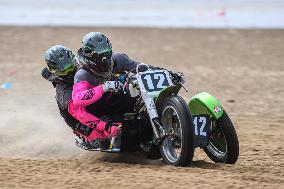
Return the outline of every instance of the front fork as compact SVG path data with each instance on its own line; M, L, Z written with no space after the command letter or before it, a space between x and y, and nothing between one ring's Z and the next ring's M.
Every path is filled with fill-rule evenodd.
M142 92L141 91L141 95L147 109L148 114L150 118L150 120L153 130L155 138L154 137L154 142L155 144L159 144L167 135L166 131L165 130L162 126L160 122L156 107L155 103L154 102L153 98L152 98L148 95Z

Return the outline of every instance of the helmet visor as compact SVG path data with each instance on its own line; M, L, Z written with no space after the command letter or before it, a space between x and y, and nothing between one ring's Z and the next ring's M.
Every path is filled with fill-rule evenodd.
M48 64L48 70L53 74L57 76L65 76L69 73L75 70L75 61L76 61L74 57L74 55L71 60L68 62L60 63L56 63L50 60Z
M112 50L109 50L101 53L97 53L95 52L90 48L86 46L82 49L83 53L83 54L90 63L89 67L97 72L109 72L110 68L111 70L112 63L111 58L112 54Z

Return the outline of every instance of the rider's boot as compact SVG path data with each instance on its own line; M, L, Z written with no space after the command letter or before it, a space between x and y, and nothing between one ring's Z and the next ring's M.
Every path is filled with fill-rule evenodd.
M107 139L96 139L94 140L89 142L90 145L94 148L98 150L107 150L109 148L110 144L109 140Z
M79 137L76 137L75 140L75 144L79 147L85 150L94 151L107 150L109 148L110 144L109 140L105 139L96 139L92 141L88 142L83 139Z
M87 142L83 139L81 139L81 138L77 136L75 139L75 144L79 147L85 150L89 150L90 151L94 149L94 147L92 146Z
M76 125L75 129L74 127L74 132L77 136L75 139L75 144L79 147L86 150L90 150L90 151L103 149L105 148L104 145L102 147L101 142L103 145L103 142L97 141L97 139L92 141L88 141L88 137L93 133L93 135L97 133L93 128L87 127L87 126L82 124L78 122ZM100 137L99 133L96 137Z

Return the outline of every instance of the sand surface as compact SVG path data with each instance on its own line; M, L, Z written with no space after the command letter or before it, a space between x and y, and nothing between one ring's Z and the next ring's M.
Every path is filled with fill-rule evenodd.
M200 188L204 187L217 188L281 188L284 184L284 99L284 30L201 30L179 29L89 28L7 27L0 27L0 85L9 81L12 85L11 89L0 89L0 188L139 188ZM181 92L182 96L187 99L201 91L206 91L217 97L222 103L234 122L240 140L240 154L239 159L235 165L214 164L201 150L196 149L194 160L191 167L180 168L164 165L161 160L152 161L146 160L139 154L120 154L114 155L82 151L74 145L72 132L60 117L55 103L53 87L40 76L41 70L44 66L43 56L46 49L55 44L64 44L75 51L79 48L81 39L84 34L91 31L100 31L106 33L111 40L115 51L125 52L131 57L139 61L184 72L187 78L187 86L189 93Z

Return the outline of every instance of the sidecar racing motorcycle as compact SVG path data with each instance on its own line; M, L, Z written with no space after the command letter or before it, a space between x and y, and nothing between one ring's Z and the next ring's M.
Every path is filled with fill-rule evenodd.
M121 153L125 152L142 151L146 153L150 158L162 158L165 163L176 166L186 166L190 164L193 158L195 148L202 148L211 160L217 163L233 164L237 161L239 154L239 147L238 138L232 122L224 109L218 100L213 96L205 92L200 93L194 96L186 103L184 99L178 95L179 90L183 87L183 75L180 73L176 73L163 69L153 69L149 68L145 71L139 72L139 64L136 69L136 74L130 72L122 74L118 77L119 82L123 83L123 90L129 93L135 101L134 112L128 112L124 114L124 120L122 126L122 133L119 139L112 138L108 149L93 149L102 152ZM119 145L115 144L119 140Z

